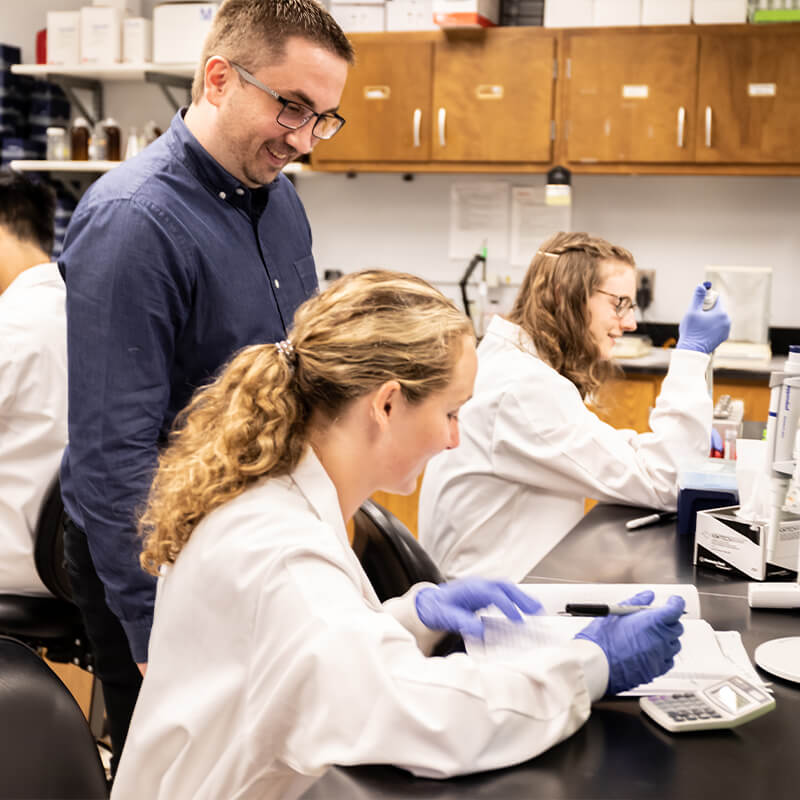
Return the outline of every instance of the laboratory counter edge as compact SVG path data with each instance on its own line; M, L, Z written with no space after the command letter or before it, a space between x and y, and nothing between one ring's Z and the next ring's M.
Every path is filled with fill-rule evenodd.
M391 766L366 766L331 769L302 796L302 800L394 800L405 798L435 798L439 800L476 800L483 797L504 800L682 800L723 798L727 800L797 800L800 777L800 685L758 671L773 686L776 709L736 729L675 734L665 731L643 715L635 698L612 698L595 703L589 720L571 737L537 757L515 767L440 781L418 778ZM590 511L527 577L526 582L630 583L645 584L693 583L699 590L702 616L717 630L738 630L751 660L758 645L771 639L800 634L800 610L749 609L747 598L748 581L692 566L692 537L678 535L674 521L628 532L624 522L647 513L648 509L600 504Z

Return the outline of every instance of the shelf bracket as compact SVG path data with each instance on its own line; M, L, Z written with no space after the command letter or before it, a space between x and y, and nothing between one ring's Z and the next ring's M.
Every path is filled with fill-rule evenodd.
M159 87L172 107L174 111L178 111L183 105L188 105L191 101L191 96L192 78L164 73L146 71L143 76L147 82L154 83ZM186 103L179 102L173 95L169 89L184 89L187 92Z
M86 118L92 127L104 117L102 84L99 80L55 73L48 73L45 80L57 84L64 92L70 102L77 107L81 115ZM88 110L77 94L75 90L85 90L90 92L92 111Z

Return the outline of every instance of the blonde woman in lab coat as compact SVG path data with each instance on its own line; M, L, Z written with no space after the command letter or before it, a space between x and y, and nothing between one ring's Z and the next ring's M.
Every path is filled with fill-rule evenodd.
M402 597L380 603L348 542L345 522L375 489L411 493L418 473L430 455L458 443L457 411L472 391L477 359L468 321L441 294L417 277L371 270L347 276L299 308L288 340L243 349L213 384L196 394L160 460L141 525L146 537L141 563L159 579L147 670L113 788L113 800L293 800L331 764L394 763L421 775L440 777L520 763L570 735L587 719L592 699L633 686L667 670L679 648L681 599L625 616L599 618L564 646L498 663L476 662L464 653L438 659L425 656L445 629L481 634L477 609L493 602L512 616L537 610L538 603L515 586L472 579L437 586L417 585ZM632 600L651 602L651 592Z
M461 412L461 447L435 457L426 469L421 490L419 517L420 540L448 578L471 573L520 581L584 515L584 497L667 510L676 509L678 469L690 458L708 456L713 408L704 377L711 353L727 337L731 323L720 301L709 311L701 311L706 289L703 283L694 289L689 309L680 325L680 337L650 419L651 432L638 434L631 430L617 430L600 420L584 402L615 371L610 360L615 341L626 331L634 331L635 261L627 250L583 233L558 233L542 245L533 259L508 318L493 317L478 350L479 366L474 396Z

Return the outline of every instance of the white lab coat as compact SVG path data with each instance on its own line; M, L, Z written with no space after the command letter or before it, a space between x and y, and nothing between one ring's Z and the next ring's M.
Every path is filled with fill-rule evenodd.
M479 365L473 398L460 409L460 445L435 457L427 465L421 490L419 512L420 540L448 578L472 574L520 581L565 535L583 516L584 497L668 510L676 509L678 469L690 459L708 456L713 408L704 377L710 356L697 351L675 350L650 419L651 433L612 429L585 406L575 385L540 359L529 336L518 326L495 315L478 349Z
M599 647L582 639L508 663L480 663L462 653L445 658L427 658L418 646L428 647L437 636L423 627L413 610L414 591L381 607L349 544L334 486L310 449L292 476L263 481L202 520L176 562L159 581L148 666L113 789L112 800L240 800L244 798L286 800L297 797L331 764L394 763L420 775L440 777L510 765L526 760L573 733L589 717L590 703L605 691L608 666Z
M34 559L34 532L45 492L56 475L67 439L67 376L65 286L54 262L34 266L20 273L0 296L0 592L36 595L49 595L36 570Z

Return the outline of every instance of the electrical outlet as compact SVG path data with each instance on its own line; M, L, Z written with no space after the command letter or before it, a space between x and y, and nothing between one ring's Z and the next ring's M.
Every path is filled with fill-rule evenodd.
M651 305L654 296L655 270L649 270L637 269L637 277L636 302L640 309L643 311Z

